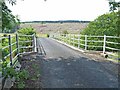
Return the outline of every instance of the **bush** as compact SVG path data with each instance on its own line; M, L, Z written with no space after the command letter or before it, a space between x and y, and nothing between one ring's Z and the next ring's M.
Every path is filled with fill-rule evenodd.
M64 29L63 34L68 34L68 32L69 31L65 30Z
M103 36L103 35L112 36L120 36L120 31L118 26L119 26L118 24L120 20L119 19L119 14L120 12L113 12L111 13L105 14L98 17L98 18L91 22L90 23L87 28L84 29L81 33L81 34L88 35ZM112 44L107 44L107 46L115 48L120 48L118 45ZM120 41L117 39L110 38L109 40L107 37L107 41L116 42ZM90 40L94 40L98 41L101 39L99 38L87 38ZM103 45L102 43L94 43L94 45L98 46ZM98 50L101 48L94 48ZM87 44L91 44L93 43L89 43ZM102 38L101 40L103 40ZM90 49L92 49L91 47Z
M81 32L82 34L91 35L99 35L100 37L100 35L115 36L120 36L120 33L118 33L119 31L117 27L119 26L117 26L118 20L118 12L113 12L111 13L102 15L98 17L98 18L91 22L90 23L87 28L86 28Z
M36 34L35 30L33 29L35 28L29 27L27 28L23 28L19 30L18 31L19 34L31 35L35 33Z
M36 36L36 33L34 29L35 28L29 27L27 28L23 28L19 30L18 29L18 34L27 35L31 35L35 34ZM22 36L19 36L19 41L28 41L33 39L32 35L31 37ZM24 46L31 46L32 44L32 42L22 42L20 43L19 43L21 47ZM28 51L26 52L31 51L33 50L30 48L26 49L20 49L20 52Z

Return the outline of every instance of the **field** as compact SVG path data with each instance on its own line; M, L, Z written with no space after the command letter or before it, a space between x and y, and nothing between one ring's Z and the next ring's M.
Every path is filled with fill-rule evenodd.
M43 23L45 24L39 23L24 23L26 24L21 24L21 27L26 27L31 26L35 28L37 33L44 33L48 34L55 33L61 33L65 30L66 30L70 33L79 33L85 28L88 26L88 23Z

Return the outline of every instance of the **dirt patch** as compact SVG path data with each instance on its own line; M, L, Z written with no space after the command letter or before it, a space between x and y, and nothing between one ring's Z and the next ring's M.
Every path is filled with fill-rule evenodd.
M41 80L40 65L40 60L41 58L42 60L42 56L40 59L40 55L39 58L39 60L36 59L36 58L38 54L33 54L29 55L25 55L21 57L23 58L20 59L21 68L21 71L25 70L26 71L27 71L29 75L28 74L28 78L23 81L24 83L24 88L41 88ZM15 85L11 88L13 89L14 88L18 88L19 81L18 83L17 81L13 84Z

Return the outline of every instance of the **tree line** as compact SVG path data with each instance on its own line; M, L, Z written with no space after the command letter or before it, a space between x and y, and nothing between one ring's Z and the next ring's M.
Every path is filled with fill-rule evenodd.
M42 23L40 24L49 23L89 23L91 21L85 21L73 20L60 20L58 21L32 21L20 22L23 23Z

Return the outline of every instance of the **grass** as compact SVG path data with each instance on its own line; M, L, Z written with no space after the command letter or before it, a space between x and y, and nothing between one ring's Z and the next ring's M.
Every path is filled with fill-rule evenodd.
M47 34L37 33L37 35L36 33L37 37L47 37Z

